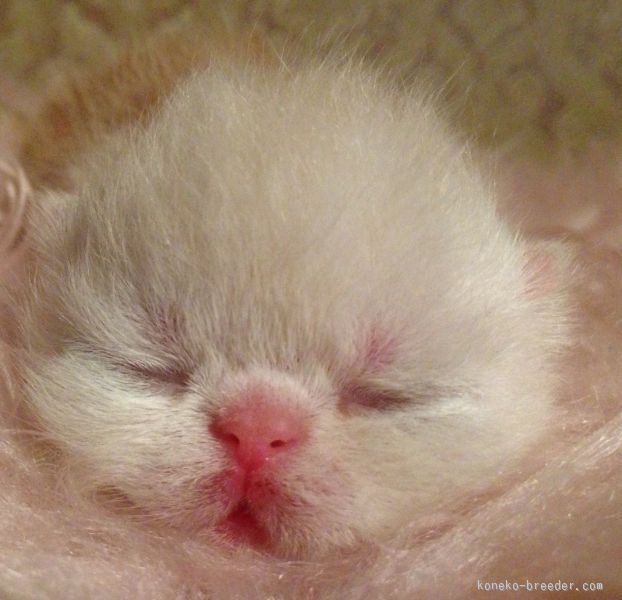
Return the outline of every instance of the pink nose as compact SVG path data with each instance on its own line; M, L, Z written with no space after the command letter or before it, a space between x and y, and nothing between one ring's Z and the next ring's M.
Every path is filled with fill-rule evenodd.
M305 416L299 409L274 402L259 399L255 401L249 401L233 407L213 421L211 431L233 455L240 466L249 471L261 467L268 461L288 455L290 451L300 445L308 436L308 429Z

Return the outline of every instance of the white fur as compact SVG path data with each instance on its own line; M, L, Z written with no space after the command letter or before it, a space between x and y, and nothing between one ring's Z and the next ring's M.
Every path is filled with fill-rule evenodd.
M565 340L564 302L557 291L543 293L530 270L528 246L496 217L490 186L478 175L464 146L454 141L424 99L396 93L357 67L309 66L292 73L248 67L233 70L224 63L192 76L171 95L148 126L131 126L103 140L71 167L72 193L40 192L31 219L26 285L7 290L18 345L13 354L20 376L19 400L59 455L53 460L85 497L104 489L116 499L124 495L141 515L197 534L186 543L215 544L211 528L227 510L218 495L202 494L198 485L227 467L228 457L207 426L245 386L261 386L308 414L312 434L289 467L275 476L278 488L296 501L259 514L276 555L309 557L389 536L406 523L456 511L470 498L498 482L538 440L554 415L554 358ZM180 393L134 372L176 366L192 372L191 385ZM360 407L344 390L375 389L407 400L391 411ZM373 365L365 358L370 341L386 345L390 359ZM162 312L177 323L173 335L154 326Z

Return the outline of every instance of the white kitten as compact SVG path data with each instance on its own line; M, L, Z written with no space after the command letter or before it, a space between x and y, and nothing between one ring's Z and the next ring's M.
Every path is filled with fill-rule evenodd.
M217 62L183 79L146 121L131 124L99 139L67 170L67 191L39 189L30 218L26 285L9 291L20 350L17 355L25 406L84 488L121 494L147 514L184 529L220 531L281 555L304 556L386 534L424 513L455 508L469 495L486 489L537 440L553 414L554 358L565 337L563 300L550 281L550 257L533 250L500 222L491 199L491 188L475 171L464 148L452 140L425 100L397 93L358 67L326 64L288 70Z

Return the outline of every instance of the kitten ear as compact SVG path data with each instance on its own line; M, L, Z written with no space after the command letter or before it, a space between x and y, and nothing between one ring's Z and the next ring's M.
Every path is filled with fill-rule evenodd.
M22 168L17 162L0 159L0 268L5 267L19 252L22 247L30 246L29 242L35 240L40 244L55 243L59 237L59 232L67 218L68 207L75 205L69 193L60 191L42 193L33 191L28 178Z
M572 258L570 248L561 241L531 241L524 258L523 269L526 276L526 293L532 297L541 297L559 292L564 286L567 271L571 263Z
M0 160L0 261L4 262L13 255L23 239L26 212L31 203L32 195L32 189L25 174L19 165L11 162Z

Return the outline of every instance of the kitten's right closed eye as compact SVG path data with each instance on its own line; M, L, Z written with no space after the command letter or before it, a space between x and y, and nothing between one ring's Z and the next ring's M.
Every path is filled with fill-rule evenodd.
M132 375L138 377L148 383L159 385L173 386L178 389L184 389L189 386L191 378L191 374L190 370L182 366L151 366L144 364L130 363L122 366L122 369Z

